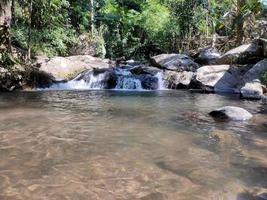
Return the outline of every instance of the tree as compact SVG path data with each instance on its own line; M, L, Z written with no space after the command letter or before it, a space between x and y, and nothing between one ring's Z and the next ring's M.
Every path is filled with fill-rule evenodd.
M10 34L11 16L11 5L9 0L1 0L0 3L0 50L5 52L10 51Z

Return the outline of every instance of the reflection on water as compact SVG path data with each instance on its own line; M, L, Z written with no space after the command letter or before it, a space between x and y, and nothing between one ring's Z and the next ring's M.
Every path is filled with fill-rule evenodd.
M211 94L193 94L183 91L143 92L85 91L81 92L63 91L1 94L0 99L0 200L32 199L63 200L71 199L84 200L93 199L122 200L126 199L155 200L228 199L248 199L265 193L267 189L267 120L264 107L256 102L241 101L235 96L223 96ZM238 123L216 123L206 114L212 109L226 105L237 105L247 109L256 115L250 122Z

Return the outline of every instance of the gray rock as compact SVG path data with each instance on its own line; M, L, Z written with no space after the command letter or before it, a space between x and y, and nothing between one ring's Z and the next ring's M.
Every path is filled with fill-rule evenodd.
M218 51L217 49L213 48L207 48L201 51L200 52L198 58L194 61L202 65L211 65L216 64L216 62L221 56L221 55Z
M182 54L160 54L162 55L154 56L151 61L153 66L159 67L160 68L169 70L182 72L183 71L197 71L195 70L199 68L199 65L193 61L193 59L186 55Z
M190 84L194 73L192 72L188 72L186 71L182 72L166 71L164 74L164 79L166 83L167 87L167 88L172 89L184 89L189 88L189 86Z
M243 121L251 119L254 116L246 110L242 108L238 107L227 106L215 110L209 113L210 115L216 119L227 120Z
M97 58L87 55L78 55L80 56L60 57L55 57L51 58L43 57L36 57L36 60L35 64L39 67L39 70L49 74L57 81L68 80L70 80L76 76L80 73L85 70L91 70L94 68L108 68L109 64L105 61L101 59Z
M142 88L146 90L157 90L159 86L158 84L159 82L158 83L158 78L154 76L150 75L142 75L137 77L141 82Z
M260 81L256 79L251 82L247 82L244 87L241 88L241 97L247 99L256 99L260 100L263 94L263 89L262 85Z
M229 65L210 65L208 66L204 66L198 69L194 77L194 87L199 88L212 88L216 92L224 92L235 93L239 92L238 87L240 83L242 75L241 71L234 67Z
M260 80L263 73L267 71L267 59L265 59L259 62L255 65L246 73L245 74L243 79L244 81L244 83L254 81L252 80L258 79Z
M267 57L267 39L261 39L263 44L263 47L264 57Z
M161 71L161 70L155 67L140 65L135 67L134 67L130 69L130 72L135 75L139 75L146 74L155 75Z
M245 44L231 50L226 53L219 59L218 59L216 63L219 64L254 64L261 60L263 57L263 51L261 46L255 42L256 43Z

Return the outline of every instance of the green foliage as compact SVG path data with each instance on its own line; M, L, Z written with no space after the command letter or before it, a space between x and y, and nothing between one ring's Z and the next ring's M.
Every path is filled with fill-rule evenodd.
M267 70L264 74L263 72L262 79L263 84L267 85Z
M244 21L251 15L255 16L260 12L265 0L248 0L242 10L241 15L236 15L236 0L140 0L97 0L91 5L90 0L15 0L15 21L11 28L12 38L12 44L21 48L27 50L29 41L29 31L30 29L32 51L33 55L45 54L50 56L57 55L62 55L64 56L69 54L68 47L77 45L77 38L81 35L87 34L91 36L93 42L96 46L96 51L98 56L111 58L120 57L144 59L161 52L175 52L184 51L190 39L195 43L200 36L210 37L215 33L224 36L230 36L235 33L237 25ZM94 20L91 19L91 11L93 11ZM30 2L32 2L32 13L30 9ZM95 28L91 30L92 22ZM28 25L31 19L31 26Z

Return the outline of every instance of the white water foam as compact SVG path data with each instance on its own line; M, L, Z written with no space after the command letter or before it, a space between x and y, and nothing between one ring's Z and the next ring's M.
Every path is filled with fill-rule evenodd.
M90 81L86 81L82 79L81 80L81 75L78 75L77 77L70 81L63 83L58 83L54 84L50 87L43 90L101 90L105 89L105 83L106 73L101 73L97 75L95 75L92 73L88 79ZM117 84L114 90L121 90L132 91L130 90L139 91L146 91L146 90L142 88L142 84L141 81L128 70L120 69L116 69L115 72L117 76ZM165 83L162 72L158 72L155 76L158 80L158 89L156 90L166 90Z

